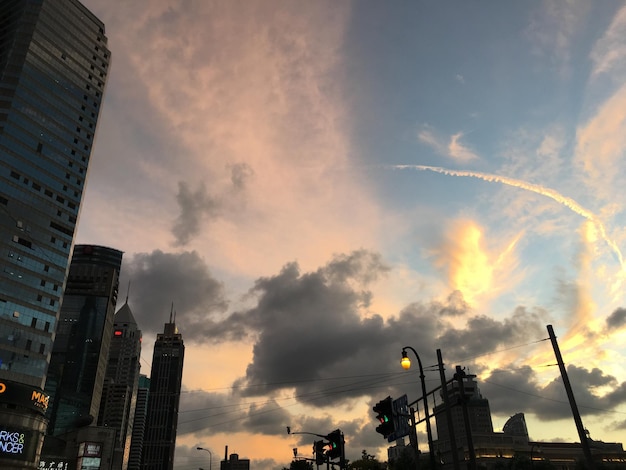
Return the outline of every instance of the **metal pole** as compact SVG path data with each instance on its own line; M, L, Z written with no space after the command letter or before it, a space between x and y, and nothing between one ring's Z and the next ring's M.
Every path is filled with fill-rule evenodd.
M465 377L465 373L460 366L457 366L454 376L458 383L463 416L469 455L468 470L476 470L476 456L473 441L473 437L471 428L467 403L467 399L465 395L465 390L463 378Z
M197 447L197 450L202 450L208 452L210 456L209 469L210 470L212 469L212 454L210 450L205 448L199 447Z
M443 362L441 350L437 348L437 356L440 375L443 398L448 428L448 435L450 443L453 465L455 470L460 470L458 451L456 444L456 440L451 411L451 406L448 394ZM439 435L439 439L441 440L442 435Z
M425 382L425 376L422 363L420 357L414 348L406 346L402 349L410 349L415 355L417 359L420 373L420 376L422 395L424 403L424 410L427 434L428 440L429 452L429 456L431 464L433 470L436 469L436 462L434 453L433 448L433 442L432 433L428 408L427 398L427 394ZM419 455L416 455L416 458L419 459ZM412 422L415 422L414 418ZM417 450L417 443L416 448Z
M547 328L557 361L566 391L573 416L579 436L584 456L590 469L593 470L595 466L587 438L582 421L581 417L578 410L568 376L552 326L547 324Z

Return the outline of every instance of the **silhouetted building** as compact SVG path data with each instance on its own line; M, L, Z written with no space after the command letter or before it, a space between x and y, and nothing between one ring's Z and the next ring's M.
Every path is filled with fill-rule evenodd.
M158 334L155 342L150 379L150 386L146 424L146 432L143 445L142 470L173 470L173 465L176 440L177 425L184 357L184 344L170 313L170 322L165 324L164 333Z
M141 344L142 335L132 314L127 298L125 303L115 315L113 326L113 334L110 345L107 365L97 425L115 429L117 433L116 437L115 450L114 468L126 470L128 465L134 415L136 405L140 366Z
M517 413L509 418L503 427L503 433L505 434L517 436L523 436L528 437L528 432L526 423L524 413Z
M469 426L472 434L493 433L493 427L488 400L481 395L475 375L466 375L457 367L457 374L461 375L461 381L454 380L448 384L447 391L450 402L457 405L450 408L456 441L459 446L466 443L467 437L463 407L466 407L469 420ZM444 403L434 406L434 412L436 419L437 441L446 441L450 439L450 433Z
M31 398L34 391L40 397L44 386L72 245L109 64L109 54L103 23L76 0L3 0L0 4L0 245L2 265L0 272L0 381L15 393L3 393L0 397L0 421L7 430L24 434L27 444L21 452L11 453L0 452L0 467L6 470L17 468L36 468L45 428L42 412L44 399L33 409Z
M143 449L143 444L146 427L147 410L150 384L150 380L146 375L140 374L139 379L133 424L131 444L129 457L128 470L140 470L141 466L141 461Z
M118 291L122 252L111 248L89 245L77 245L74 250L50 364L45 390L50 396L48 435L60 435L97 421L113 328L113 320Z
M585 459L581 443L549 442L530 441L524 413L516 413L505 424L502 432L493 432L491 416L487 400L481 396L474 375L465 375L458 366L455 375L462 377L462 386L457 379L449 382L447 388L454 429L457 456L462 469L471 467L470 441L467 437L463 408L463 400L467 406L469 426L471 433L471 441L476 467L489 470L507 468L511 466L511 459L516 459L528 468L548 463L554 468L562 470L575 470L581 468L581 462ZM445 406L442 402L434 408L438 437L434 444L436 458L441 470L453 470L453 448L451 444ZM593 459L598 468L624 468L626 464L626 456L621 443L606 443L588 438Z
M238 454L230 454L230 458L220 461L220 470L250 470L250 459L239 459Z

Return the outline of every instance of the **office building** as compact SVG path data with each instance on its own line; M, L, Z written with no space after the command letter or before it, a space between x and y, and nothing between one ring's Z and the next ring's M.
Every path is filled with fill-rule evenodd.
M468 431L472 434L493 434L493 425L488 400L481 395L475 375L466 374L457 366L456 375L461 378L448 383L447 391L450 402L459 404L456 406L452 406L449 411L452 419L452 424L457 445L465 445L467 441ZM442 403L434 407L434 414L436 418L436 426L438 439L440 443L450 440L450 434L445 405ZM466 419L469 425L469 431L466 427Z
M48 434L61 435L97 421L113 329L113 320L117 299L122 252L111 248L88 245L76 245L71 263L49 369L45 391L50 397L48 412L49 421Z
M98 421L98 426L108 427L116 430L115 455L114 465L116 469L126 470L128 465L133 422L137 397L140 366L141 342L142 336L129 306L127 298L125 303L114 316L113 330L100 406Z
M131 443L128 466L128 470L140 470L141 466L141 461L143 449L143 444L146 427L147 408L148 402L150 383L150 379L142 373L139 378L136 403L133 423Z
M170 321L164 325L164 333L158 333L155 343L152 362L146 424L146 432L143 444L142 470L173 470L173 465L176 440L178 414L182 379L184 356L184 346L183 341L170 312Z
M0 421L36 441L35 454L40 447L46 427L40 412L10 396L29 397L43 389L83 192L110 59L103 23L76 0L3 0L0 6L0 381L15 391L15 395L2 394L0 398ZM37 456L29 451L4 459L6 455L0 454L0 468L9 469L21 458L21 465L36 465Z

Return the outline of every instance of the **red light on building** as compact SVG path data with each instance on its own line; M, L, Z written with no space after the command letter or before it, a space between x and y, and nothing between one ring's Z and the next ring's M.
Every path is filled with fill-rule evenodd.
M115 330L114 332L114 336L121 336L123 335L123 331L121 330Z

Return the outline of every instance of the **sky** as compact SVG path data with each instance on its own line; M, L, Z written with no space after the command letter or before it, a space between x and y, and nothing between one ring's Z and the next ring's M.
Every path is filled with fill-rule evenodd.
M173 312L186 346L175 468L185 470L217 466L227 450L251 461L254 469L271 470L288 466L297 447L299 456L310 457L314 435L287 435L286 430L324 435L338 428L345 434L347 458L357 460L363 449L385 461L387 443L375 430L374 404L387 396L421 397L418 371L400 368L402 346L413 346L424 364L428 391L439 386L436 352L440 349L448 378L458 364L477 377L482 394L489 400L495 432L515 413L524 412L531 440L579 441L546 326L554 328L584 424L595 441L626 442L626 263L622 252L626 247L626 3L621 1L433 2L422 1L186 0L82 0L105 24L112 61L75 242L107 246L124 251L118 309L126 298L143 333L142 372L149 375L153 341ZM425 430L419 426L420 447L426 451Z

